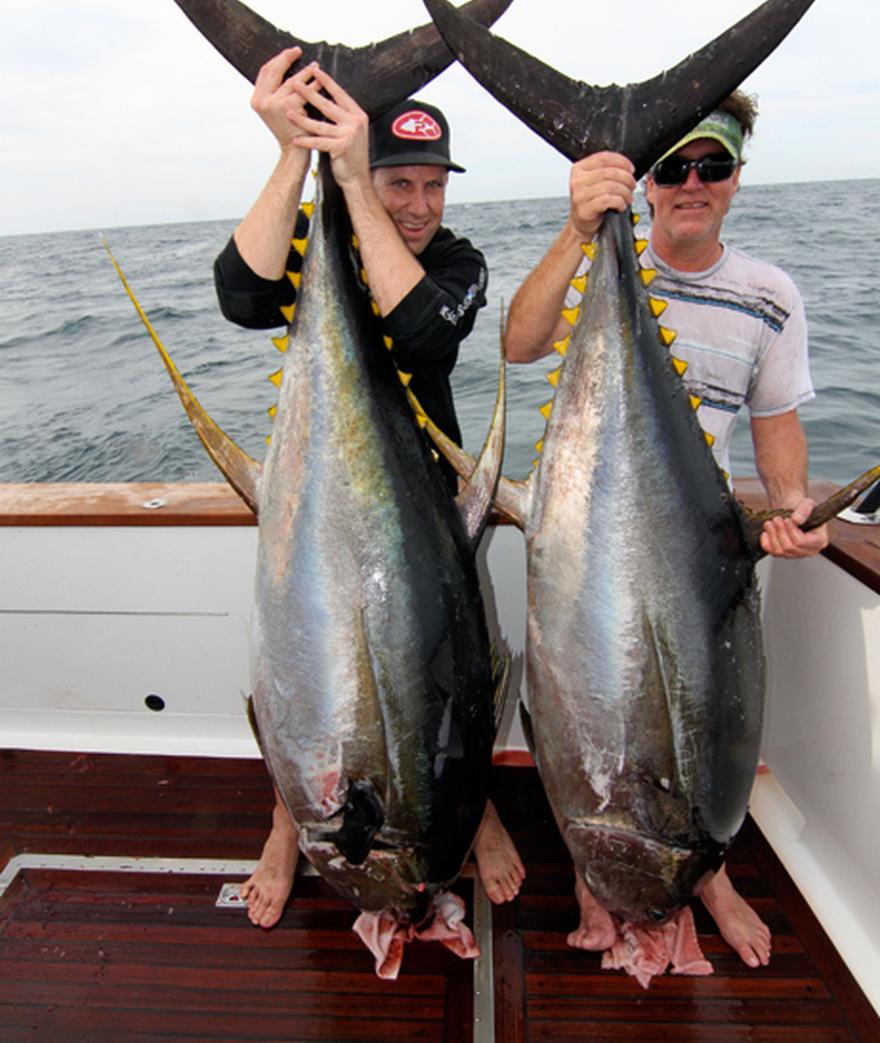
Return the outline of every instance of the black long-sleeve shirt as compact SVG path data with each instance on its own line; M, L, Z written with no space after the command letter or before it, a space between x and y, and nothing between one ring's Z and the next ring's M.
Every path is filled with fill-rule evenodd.
M400 370L413 374L410 387L432 420L451 438L462 443L449 379L457 360L460 342L471 332L478 309L486 304L487 268L484 256L468 241L441 227L418 258L425 271L425 275L381 322L385 333L393 340L392 354ZM286 276L277 281L265 279L253 272L241 256L232 237L214 264L215 283L221 311L227 319L246 328L267 329L286 324L279 308L291 305L297 296L295 288ZM298 271L302 258L292 249L287 270ZM302 238L306 228L299 222L293 238ZM448 479L452 470L444 466Z

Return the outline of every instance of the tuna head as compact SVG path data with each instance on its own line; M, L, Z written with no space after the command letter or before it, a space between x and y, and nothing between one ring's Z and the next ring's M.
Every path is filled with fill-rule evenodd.
M707 838L705 846L678 845L673 841L639 834L628 829L617 829L603 822L570 824L564 836L579 876L602 907L622 920L637 924L655 926L663 924L688 902L700 881L708 874L717 870L722 860L723 848Z

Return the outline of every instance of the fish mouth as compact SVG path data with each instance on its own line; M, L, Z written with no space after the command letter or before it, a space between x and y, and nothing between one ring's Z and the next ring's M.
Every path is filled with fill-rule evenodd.
M689 900L698 881L721 864L722 852L719 845L696 838L693 846L623 828L581 821L570 823L564 832L564 839L572 856L576 869L599 904L610 913L632 923L659 926L671 919Z

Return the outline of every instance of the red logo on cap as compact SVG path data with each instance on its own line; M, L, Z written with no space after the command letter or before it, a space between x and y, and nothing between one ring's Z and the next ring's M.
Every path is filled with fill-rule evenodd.
M402 139L424 141L432 141L439 140L442 136L442 130L436 121L426 112L419 110L410 110L397 117L393 123L391 129L392 134Z

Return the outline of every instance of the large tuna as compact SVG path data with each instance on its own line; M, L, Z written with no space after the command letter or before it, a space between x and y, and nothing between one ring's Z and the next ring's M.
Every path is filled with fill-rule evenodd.
M455 880L471 847L486 802L495 719L506 672L490 650L473 554L491 505L503 449L503 396L479 473L456 503L451 498L407 399L353 251L351 223L326 157L321 156L318 192L289 339L275 342L287 352L269 452L263 467L236 447L205 414L148 325L201 440L230 482L259 516L259 547L256 573L252 667L255 722L270 773L300 829L302 850L327 881L359 908L414 927L430 921L432 901ZM435 30L428 27L359 51L307 44L306 62L316 53L370 113L408 95L452 59ZM178 2L205 32L219 32L225 55L250 77L286 42L239 3ZM475 0L475 10L496 18L509 0ZM375 91L369 89L370 61L387 71ZM347 60L335 71L339 49Z
M581 878L604 907L627 922L662 924L687 901L700 878L717 867L744 818L758 760L764 693L764 672L755 567L761 519L749 516L732 494L704 439L669 345L673 333L659 328L633 241L629 215L611 214L605 221L572 337L556 347L565 359L553 378L557 388L537 468L524 483L500 482L497 505L524 529L528 560L527 676L535 757L554 814ZM500 100L572 161L605 147L629 154L639 175L720 101L775 47L810 5L811 0L772 0L673 70L643 84L594 88L570 80L470 22L443 0L424 0L456 56ZM877 478L877 469L832 503L818 507L808 525L819 525ZM465 454L438 438L462 474L471 466Z

